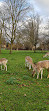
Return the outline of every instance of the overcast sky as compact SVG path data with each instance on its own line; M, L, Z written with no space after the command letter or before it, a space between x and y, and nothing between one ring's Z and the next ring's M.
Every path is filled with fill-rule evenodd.
M40 16L49 16L49 0L26 0L30 2L29 3L33 6L34 6L35 10L39 13L42 15ZM4 0L0 0L0 4L1 6L1 1L5 1Z
M38 12L43 16L49 16L49 0L29 0L30 4L33 5L37 12Z

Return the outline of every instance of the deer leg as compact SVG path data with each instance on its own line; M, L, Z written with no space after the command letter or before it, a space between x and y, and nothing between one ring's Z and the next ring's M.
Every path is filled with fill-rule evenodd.
M43 70L41 70L41 80L42 78Z
M27 61L27 67L29 67L29 63Z
M5 63L4 66L7 72L7 65Z
M25 68L27 64L25 61Z
M31 68L31 64L29 64L29 71Z
M39 77L39 71L37 74L37 80Z
M4 65L4 69L1 70L5 70L5 66Z
M49 68L47 70L49 73Z
M1 64L1 70L5 70L5 65L3 69L2 66L3 65L5 64Z
M4 65L4 69L5 71L5 67Z
M5 68L6 68L6 72L7 70L7 64Z
M7 70L7 64L6 66L6 72Z
M49 68L46 70L49 72ZM47 78L49 78L49 74L48 74Z
M1 71L2 69L2 64L1 66Z

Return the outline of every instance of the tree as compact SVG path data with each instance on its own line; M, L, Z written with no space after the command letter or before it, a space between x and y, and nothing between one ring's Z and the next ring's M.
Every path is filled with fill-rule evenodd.
M34 51L35 53L37 42L38 44L38 38L39 40L38 36L39 38L39 25L40 21L39 16L38 14L34 16L30 19L29 20L27 24L25 24L25 28L23 30L25 31L23 31L26 37L27 41L30 41L27 43L31 42L30 43L32 47L32 51L34 46Z
M42 35L42 39L40 41L41 44L43 44L44 48L42 49L47 50L49 49L49 20L47 18L47 22L44 28L44 32L43 30L41 37Z
M35 50L36 50L36 46L38 42L39 38L39 25L40 21L38 13L36 16L35 23L35 30L34 34L35 32L34 41Z
M26 0L6 0L6 2L4 2L8 5L6 5L6 9L4 10L8 10L7 11L6 15L7 13L7 19L5 15L6 21L4 23L4 27L6 34L7 39L10 43L10 55L12 52L12 45L17 36L17 33L19 26L18 24L21 22L22 22L22 17L24 20L24 15L26 15L27 11L29 8L30 7L26 4Z
M1 20L0 23L0 54L1 52L1 38L2 34L1 27Z
M0 55L1 53L1 42L2 40L1 41L2 37L3 25L1 22L1 19L0 22Z
M3 37L4 39L4 40L6 39L2 36L4 35L4 22L6 19L5 6L5 4L3 4L3 8L1 4L0 9L0 54L1 52L1 45L3 41ZM7 9L6 8L6 10L7 10Z

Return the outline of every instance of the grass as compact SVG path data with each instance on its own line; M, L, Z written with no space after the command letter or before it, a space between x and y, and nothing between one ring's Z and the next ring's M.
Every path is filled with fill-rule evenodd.
M25 67L25 56L31 56L33 60L34 63L39 62L37 61L48 59L49 58L45 58L43 59L43 54L44 56L45 52L38 52L38 51L35 53L34 53L31 51L13 51L13 52L10 56L9 51L8 49L8 51L6 50L3 51L2 49L2 55L1 53L0 58L7 58L8 60L8 65L7 63L8 69L7 73L6 71L1 71L0 69L0 111L49 111L49 79L47 79L48 72L46 71L48 70L44 70L43 78L41 81L40 76L38 80L36 79L36 75L33 79L32 74L32 68L30 71L26 68Z

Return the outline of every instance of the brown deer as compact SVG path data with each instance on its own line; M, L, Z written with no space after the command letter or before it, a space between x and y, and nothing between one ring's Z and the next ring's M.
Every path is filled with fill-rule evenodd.
M40 61L37 63L35 64L37 65L34 64L32 76L34 77L37 72L37 80L39 78L39 74L41 71L41 80L42 78L43 70L44 68L49 69L49 60L43 60L45 61Z
M47 77L48 79L49 77L49 73Z
M26 56L25 59L25 67L28 67L30 71L31 67L35 66L34 65L32 61L32 58L30 56Z
M48 74L47 78L49 78L49 74ZM49 72L49 68L48 71Z
M2 67L3 64L4 66L4 71L6 69L7 72L7 64L8 60L5 58L1 58L0 60L1 70L3 70Z
M43 57L43 58L49 56L49 52L47 52Z

